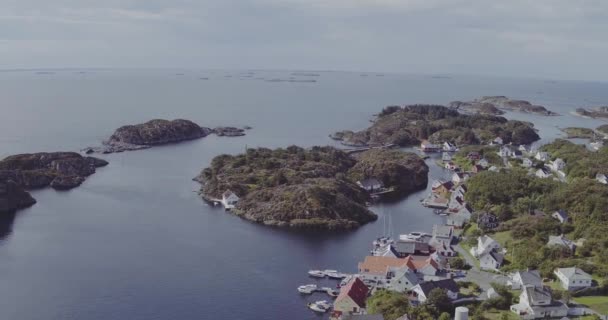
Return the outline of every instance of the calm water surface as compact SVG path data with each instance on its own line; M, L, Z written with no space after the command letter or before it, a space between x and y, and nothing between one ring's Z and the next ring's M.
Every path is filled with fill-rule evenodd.
M361 129L367 127L372 115L388 104L438 103L475 98L482 95L505 95L545 105L564 116L550 118L518 114L507 116L534 122L545 142L560 135L557 126L597 126L603 122L578 118L567 113L579 106L608 104L608 85L599 83L557 82L456 76L448 79L409 75L360 76L356 73L320 73L316 83L268 82L254 78L290 78L290 72L256 72L250 79L237 71L171 71L95 71L83 73L70 71L41 74L33 72L0 72L0 157L23 152L74 150L97 144L119 126L159 118L186 118L206 126L249 125L255 128L242 138L209 137L181 144L105 156L111 163L89 178L80 188L67 192L45 190L33 192L39 203L31 208L0 219L0 319L92 319L321 319L306 309L305 302L326 296L301 297L294 288L310 281L305 272L311 268L328 268L351 272L369 249L371 240L384 232L382 218L353 232L336 233L287 231L252 224L204 204L195 193L199 186L190 180L218 154L242 152L247 147L284 147L294 144L305 146L333 144L327 134L340 129ZM381 216L391 216L394 234L412 231L426 231L444 219L419 206L419 201L428 191L420 191L402 201L372 207ZM432 165L430 178L441 178L448 173Z

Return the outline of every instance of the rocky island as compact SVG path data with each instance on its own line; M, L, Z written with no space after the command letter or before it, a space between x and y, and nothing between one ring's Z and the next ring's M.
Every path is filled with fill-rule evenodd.
M150 148L153 146L174 143L202 138L210 134L215 134L219 136L227 136L232 137L245 135L244 129L233 127L218 127L213 129L200 126L192 121L181 119L171 120L156 119L140 124L123 126L119 128L111 135L109 139L103 142L103 147L99 148L88 148L84 150L88 153L98 152L105 153L111 153Z
M394 187L404 194L426 186L428 169L424 162L415 155L392 150L376 151L359 155L359 161L340 150L330 147L314 147L308 150L294 145L285 149L248 149L246 153L237 155L221 155L214 158L210 166L194 179L202 184L201 193L206 200L220 199L227 194L238 195L238 201L231 211L235 214L248 220L269 225L297 228L336 229L352 229L377 219L376 215L366 208L366 203L371 200L368 192L356 184L359 179L366 178L373 174L374 178L382 180L388 186Z
M595 119L608 119L608 106L600 106L602 107L588 108L577 108L575 112L575 114L583 117L587 117Z
M531 123L506 119L502 117L482 114L461 114L457 110L439 105L410 105L405 107L393 106L386 107L376 118L371 127L358 132L348 131L343 131L335 133L329 137L340 141L345 145L358 147L387 145L392 144L400 146L410 146L417 145L423 140L428 140L434 143L442 143L447 141L461 145L478 144L491 141L499 136L505 143L522 144L529 144L540 139Z
M592 139L595 137L596 133L593 129L580 127L568 127L566 128L561 128L560 130L566 134L568 139L573 139L577 138L584 139Z
M486 96L467 102L458 101L454 101L449 104L449 107L469 113L478 113L496 115L504 114L503 110L537 114L547 116L554 116L558 114L547 109L543 106L538 105L534 105L528 101L511 99L505 96Z
M108 161L92 157L84 157L74 152L55 152L47 153L21 154L10 156L0 161L0 211L10 211L30 206L36 202L26 190L38 189L50 186L57 190L66 190L77 187L89 176L96 172L96 168L107 165Z

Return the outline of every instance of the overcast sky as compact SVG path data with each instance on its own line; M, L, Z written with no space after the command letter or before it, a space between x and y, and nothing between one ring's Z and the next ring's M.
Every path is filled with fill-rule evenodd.
M0 0L0 69L46 67L183 67L245 69L249 68L335 70L423 73L460 73L608 81L608 1L604 0L359 0Z

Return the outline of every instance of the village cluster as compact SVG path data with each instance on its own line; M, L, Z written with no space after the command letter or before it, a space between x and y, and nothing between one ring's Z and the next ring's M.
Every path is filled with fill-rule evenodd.
M425 142L420 146L423 152L443 152L441 159L445 168L454 172L451 181L433 181L430 195L421 202L424 206L434 208L436 213L446 216L446 225L435 225L431 233L417 232L400 235L396 240L386 236L373 240L371 253L358 263L356 274L343 274L333 270L328 271L312 270L308 273L314 277L327 277L339 280L338 291L327 288L317 289L314 284L301 286L298 290L305 295L317 291L324 291L336 297L333 303L323 300L308 304L315 312L331 312L330 320L354 319L381 320L383 315L366 313L366 301L376 290L387 290L404 294L413 306L424 303L433 289L442 289L455 305L464 305L468 302L482 301L498 295L489 282L481 283L480 278L490 279L519 292L519 301L510 307L510 311L522 319L563 318L584 314L586 310L569 307L565 302L554 299L550 288L546 286L538 270L522 270L507 274L501 272L507 252L496 240L486 234L478 237L475 245L468 250L461 246L463 226L473 223L485 233L500 227L498 216L488 212L475 212L465 201L468 178L484 170L499 170L477 152L468 152L467 159L473 163L472 170L464 171L453 162L451 154L459 149L448 142L441 146ZM560 159L550 161L547 152L532 152L523 146L517 147L503 145L498 137L493 143L500 145L497 151L506 168L512 166L508 159L521 159L521 165L530 169L530 173L543 178L553 177L563 180L566 163ZM592 277L580 268L555 268L554 273L560 287L568 291L580 290L594 285ZM559 246L572 251L576 250L576 244L562 235L551 235L546 246ZM370 193L382 189L382 184L376 179L371 178L358 184ZM473 270L468 272L450 265L451 259L460 255ZM562 209L549 214L552 218L563 224L569 221L568 213ZM468 308L460 306L454 311L457 320L468 320ZM473 294L465 289L463 284L471 281L477 283L483 291ZM535 210L530 214L539 217L547 216L544 212ZM398 320L409 319L407 313ZM477 279L472 273L479 275Z

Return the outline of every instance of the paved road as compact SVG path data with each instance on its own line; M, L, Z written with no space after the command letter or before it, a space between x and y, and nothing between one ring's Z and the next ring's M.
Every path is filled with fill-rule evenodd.
M485 291L491 288L491 283L494 282L502 284L506 284L508 279L506 276L486 271L482 271L477 267L477 263L471 255L471 254L459 245L454 246L454 248L459 254L462 257L466 260L468 264L472 266L472 269L468 271L466 277L460 279L466 281L470 281L476 283Z
M480 271L479 270L478 266L477 268L477 263L471 255L470 252L468 252L463 248L459 245L456 245L452 247L457 251L459 255L465 259L468 265L469 264L472 268L472 270Z

